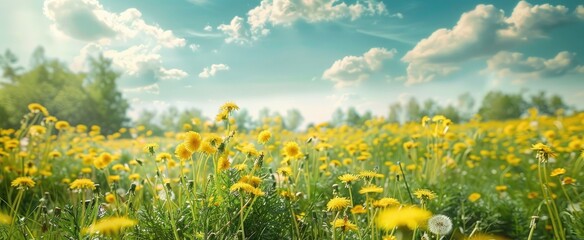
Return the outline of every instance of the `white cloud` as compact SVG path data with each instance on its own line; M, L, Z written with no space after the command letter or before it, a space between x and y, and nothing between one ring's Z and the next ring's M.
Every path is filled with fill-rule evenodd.
M228 66L224 64L213 64L209 67L205 67L202 72L197 75L201 78L207 78L215 76L219 71L226 71L230 69L229 66Z
M195 52L199 50L200 49L200 45L196 44L190 44L189 47L193 52Z
M510 77L521 81L533 79L557 77L572 73L578 73L584 66L578 66L575 58L575 54L565 51L560 52L554 57L550 59L546 59L537 57L527 57L522 54L523 53L502 51L491 57L487 62L487 69L484 71L495 73L497 77L503 78Z
M406 84L411 84L430 81L439 76L447 75L457 70L459 65L465 61L492 56L499 51L509 49L517 44L526 42L531 39L545 37L552 28L572 22L577 20L577 12L570 13L566 7L560 5L554 6L547 4L533 6L525 1L519 1L509 17L505 17L503 10L498 9L491 5L478 5L471 11L463 13L456 25L451 29L438 29L428 37L422 40L401 59L408 64Z
M358 101L363 100L363 98L357 94L348 92L347 93L337 94L333 94L326 97L328 99L334 102L334 107L338 107L350 105L353 105L349 103L353 103Z
M322 78L334 82L336 88L355 86L368 79L370 75L378 71L382 68L384 60L393 58L396 52L395 49L388 50L384 48L372 48L367 52L362 55L364 56L347 56L334 62L332 66L324 71Z
M249 42L250 40L249 32L245 25L244 19L236 15L229 24L222 24L216 28L228 36L225 40L226 43L232 43L243 44Z
M156 84L153 84L141 87L131 88L127 88L121 90L125 93L148 93L156 95L158 95L160 94L160 90L159 85L155 83Z
M157 26L148 24L143 20L141 12L134 8L128 9L118 14L107 11L103 7L97 0L45 0L43 10L46 17L52 21L52 29L71 37L82 41L108 43L112 40L125 40L137 38L143 35L155 39L158 44L169 48L185 46L185 40L174 35L172 31L163 29Z
M209 25L207 25L204 27L204 31L211 32L213 29L213 27Z
M183 47L186 43L185 39L175 36L171 30L166 30L156 25L146 23L142 18L142 13L133 7L119 13L109 12L96 0L46 0L44 4L43 13L52 23L51 29L56 34L83 41L87 44L81 49L79 54L74 60L71 66L75 71L82 71L87 70L87 58L102 54L106 57L111 58L114 66L123 72L121 85L135 86L150 86L159 80L178 79L183 78L188 75L185 71L173 68L169 69L162 66L162 56L159 52L161 48L170 48Z
M314 0L310 1L302 0L262 0L258 6L247 12L247 21L238 16L234 17L229 24L223 24L218 27L227 37L225 42L242 44L252 40L256 40L264 36L268 35L272 26L289 26L298 21L303 21L311 23L337 20L347 18L354 20L366 15L371 15L386 14L387 10L383 2L378 2L371 0L349 4L336 0Z

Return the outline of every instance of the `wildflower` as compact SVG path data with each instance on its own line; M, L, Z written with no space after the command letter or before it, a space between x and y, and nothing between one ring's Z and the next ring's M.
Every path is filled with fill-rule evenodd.
M358 180L358 176L351 174L345 174L343 175L338 177L338 179L342 182L346 184L349 184L357 180Z
M12 218L8 215L0 212L0 224L9 225L12 223Z
M110 183L119 182L121 178L119 175L110 175L109 177L108 175L107 181L108 179L108 183Z
M244 163L240 163L242 164L238 164L234 165L234 168L239 171L242 171L247 169L247 165Z
M426 127L430 120L431 119L427 116L423 116L421 120L421 125L424 127Z
M111 193L107 193L105 197L105 201L108 203L113 203L115 201L115 197L114 194Z
M262 179L258 177L251 175L245 175L244 177L243 175L239 181L240 182L247 183L255 187L256 187L261 183Z
M200 146L200 151L208 155L211 155L217 152L217 148L213 147L209 141L203 141L201 147Z
M423 209L413 206L406 206L404 207L388 208L380 212L377 217L376 222L378 227L386 230L390 231L397 227L406 227L412 230L425 225L430 217L432 213Z
M397 206L400 204L398 200L394 198L385 197L373 202L373 206L376 207L380 208L393 207Z
M42 135L46 133L46 128L44 126L36 125L32 125L29 130L29 134L32 136L37 136Z
M70 189L79 190L87 189L92 190L93 190L96 188L94 183L92 180L88 179L75 179L70 185Z
M359 173L359 176L363 178L383 178L384 176L383 174L377 173L373 171L363 171Z
M130 175L129 174L128 179L129 179L133 181L138 181L140 179L140 175L137 173L135 173Z
M557 175L562 175L566 173L566 169L562 168L557 168L553 170L552 171L550 175L552 177L559 176Z
M334 197L333 199L329 200L329 202L327 204L327 211L339 211L344 209L349 206L351 202L347 198L341 197Z
M569 177L566 177L562 179L562 185L570 185L575 183L577 181L573 178Z
M86 228L85 228L83 232L91 234L99 234L107 236L117 236L126 228L134 226L138 223L136 220L130 219L126 217L107 217L109 218L104 218Z
M298 157L301 153L300 154L300 149L297 143L295 142L289 142L285 145L284 149L286 156L293 158L294 158Z
M57 151L52 151L49 153L49 157L52 158L57 158L61 157L61 153Z
M230 164L229 160L227 156L224 155L219 158L219 170L223 171L228 169L229 168L231 163Z
M159 153L156 157L156 160L157 162L166 161L172 160L172 158L171 154L166 152L161 152L163 153Z
M536 150L539 157L540 156L543 158L539 161L547 161L548 158L556 156L554 152L552 151L550 147L542 143L539 143L532 145L532 150Z
M267 143L271 137L271 135L270 131L266 130L264 130L258 134L258 143L263 144Z
M24 189L31 188L35 186L35 183L33 179L29 177L19 177L17 178L11 182L11 186L20 189Z
M226 112L231 112L235 110L239 110L239 107L233 102L227 102L221 106L220 109L223 110L228 111Z
M194 152L198 151L201 145L202 141L202 139L199 133L191 131L190 131L186 133L186 134L184 142L185 146L190 152Z
M57 123L56 121L55 128L58 130L64 130L70 127L69 123L66 121L58 121Z
M153 143L149 143L151 144L147 144L144 148L144 151L151 154L152 155L156 154L155 153L155 150L159 147L158 144Z
M351 210L351 213L354 214L361 214L366 213L366 209L362 206L364 205L358 205L354 206Z
M468 200L471 202L476 202L479 198L480 200L481 195L478 193L473 193L468 196Z
M229 112L225 110L220 110L220 111L216 116L215 120L216 122L220 122L224 120L227 120L228 118Z
M417 198L421 200L431 200L435 198L436 198L436 194L431 191L427 189L419 189L415 191L414 194L416 197Z
M428 221L428 230L433 233L437 235L445 235L449 233L452 229L452 222L450 218L444 215L436 215L431 217Z
M258 196L262 196L266 193L264 193L259 189L255 187L250 184L243 182L237 182L230 187L230 191L233 192L240 191L252 194Z
M504 185L499 185L495 187L496 191L501 192L507 191L508 187Z
M43 114L44 116L48 116L49 114L49 113L45 107L40 104L36 103L32 103L28 105L28 109L33 113L39 113L39 112Z
M362 187L360 191L358 192L361 194L375 193L379 193L383 192L383 188L373 185L370 185Z
M290 176L292 173L292 169L289 167L281 167L277 169L277 172L282 175L285 176Z
M357 230L357 225L356 225L352 223L346 218L342 219L337 219L333 222L331 223L334 227L335 228L340 228L343 232L348 231L353 231Z
M178 145L175 150L175 156L177 156L180 160L184 160L183 161L188 159L191 158L192 154L193 153L189 150L187 148L184 143L182 143Z

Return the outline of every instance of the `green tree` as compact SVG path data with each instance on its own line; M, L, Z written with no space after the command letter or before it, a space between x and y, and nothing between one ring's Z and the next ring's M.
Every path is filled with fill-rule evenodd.
M304 119L301 113L298 109L290 109L289 111L288 109L286 116L284 120L285 125L287 129L293 131L297 129L301 125L304 120Z
M392 123L396 123L400 122L401 113L403 109L402 108L401 104L398 102L391 104L389 108L388 122Z
M521 93L513 94L506 94L502 92L498 91L492 91L486 94L484 98L478 112L485 120L504 120L509 119L518 118L526 111L527 107L527 102L523 98Z
M87 77L88 83L88 90L93 110L92 112L93 120L88 122L100 125L103 133L111 133L116 131L122 127L129 120L126 116L126 113L129 107L129 103L127 101L117 89L117 84L116 82L120 75L120 74L112 69L111 60L100 55L96 58L90 58L90 70Z
M405 120L406 122L411 121L418 121L423 116L422 113L421 108L417 100L413 97L411 97L408 102L406 106L406 118Z

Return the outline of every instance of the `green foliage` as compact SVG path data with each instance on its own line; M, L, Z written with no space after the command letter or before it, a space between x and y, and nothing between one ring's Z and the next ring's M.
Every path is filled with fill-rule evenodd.
M498 91L489 92L484 98L482 105L478 112L485 120L505 120L509 119L518 118L527 110L527 102L523 99L522 94L506 94L502 92Z
M100 125L104 133L111 133L118 130L127 121L126 112L129 105L118 90L116 84L119 74L112 70L111 61L101 56L96 59L90 59L90 70L87 74L73 72L63 63L53 59L47 59L42 48L38 48L33 55L31 68L24 71L16 66L17 58L8 51L0 59L3 71L3 77L9 81L0 82L0 127L7 128L14 128L20 125L21 117L26 112L28 103L39 103L51 110L50 114L60 119L65 119L72 124Z

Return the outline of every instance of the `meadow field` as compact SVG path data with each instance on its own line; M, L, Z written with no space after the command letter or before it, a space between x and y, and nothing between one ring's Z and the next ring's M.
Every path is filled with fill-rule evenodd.
M232 101L220 106L215 122L194 119L179 132L166 132L163 137L155 137L143 126L123 128L113 134L103 135L99 126L71 125L66 120L51 117L51 110L35 103L28 105L30 111L24 116L19 129L0 129L0 239L380 239L584 239L583 184L584 112L567 116L560 110L553 116L542 116L533 108L525 118L506 121L482 121L478 115L466 123L456 124L442 115L430 116L406 124L390 123L382 118L374 118L361 125L332 127L325 123L312 126L301 132L287 131L282 126L282 119L264 119L263 125L249 131L239 131L232 114L240 108Z

